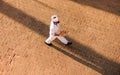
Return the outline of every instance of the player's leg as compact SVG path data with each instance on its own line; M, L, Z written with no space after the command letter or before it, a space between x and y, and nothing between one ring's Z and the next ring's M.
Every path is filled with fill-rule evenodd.
M47 40L44 42L48 45L52 45L51 42L56 39L56 36L49 36Z
M66 38L62 36L58 36L57 38L63 43L66 45L71 45L72 43L73 42L69 42Z

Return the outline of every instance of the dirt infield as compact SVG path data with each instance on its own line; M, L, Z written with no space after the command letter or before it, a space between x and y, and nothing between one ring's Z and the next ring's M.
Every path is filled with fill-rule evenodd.
M118 0L91 0L93 1L87 0L0 0L0 75L120 75L120 1ZM51 47L48 46L44 44L44 40L46 40L48 36L49 30L50 17L54 14L56 14L59 16L61 24L61 29L69 32L66 38L72 41L74 43L70 46L64 46L60 41L56 40L53 42L53 46Z

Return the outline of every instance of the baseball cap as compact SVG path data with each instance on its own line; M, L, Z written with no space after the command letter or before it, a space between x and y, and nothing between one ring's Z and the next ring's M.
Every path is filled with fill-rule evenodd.
M58 21L58 16L57 15L53 15L52 14L51 19L53 22L58 22L59 20Z

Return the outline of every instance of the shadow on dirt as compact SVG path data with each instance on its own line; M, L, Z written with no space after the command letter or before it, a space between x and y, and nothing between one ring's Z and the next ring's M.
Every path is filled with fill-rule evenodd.
M112 13L117 15L120 16L120 0L73 0L71 1L76 2L80 4L90 6L98 9Z
M83 64L104 75L120 75L120 64L117 63L113 61L108 59L109 58L106 58L103 56L95 52L94 49L88 47L75 41L73 40L75 39L71 39L69 38L73 43L73 45L68 47L66 47L69 51L69 52L56 46L54 46L52 47L64 54L70 57L78 62ZM9 17L10 18L11 18L17 22L18 22L29 28L39 34L45 37L49 36L48 35L48 33L49 27L40 21L39 22L36 18L29 16L31 15L28 15L22 11L16 8L1 0L0 3L0 13L1 13Z
M44 36L48 36L48 30L49 30L48 26L43 23L35 18L30 16L31 15L29 15L18 9L14 7L13 7L7 3L3 2L5 1L0 1L0 13L4 14L17 22L18 22L31 29L32 30L33 30L38 33L43 35Z
M36 2L46 7L51 9L56 10L55 8L51 7L44 3L38 0L33 0Z
M53 44L53 48L54 48L59 51L75 60L78 62L83 64L93 69L94 70L95 70L103 75L120 75L120 64L117 63L112 61L113 60L108 60L110 59L106 58L103 56L99 54L94 51L93 50L93 49L86 46L82 44L78 43L75 41L71 39L73 43L73 45L65 47L70 51L65 50L67 49L62 49L54 45Z

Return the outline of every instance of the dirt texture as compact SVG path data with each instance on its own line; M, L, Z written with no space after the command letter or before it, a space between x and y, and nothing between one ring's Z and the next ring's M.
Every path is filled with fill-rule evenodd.
M120 75L120 0L0 0L0 75ZM68 33L65 37L74 43L70 46L66 46L64 45L58 40L53 41L53 46L48 46L43 42L48 38L49 34L49 30L50 20L51 15L55 15L54 14L58 15L60 20L61 30L64 30L68 32Z

